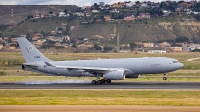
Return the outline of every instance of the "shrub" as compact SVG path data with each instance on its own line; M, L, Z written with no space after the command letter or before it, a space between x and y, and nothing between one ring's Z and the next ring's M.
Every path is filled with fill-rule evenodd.
M6 75L6 72L2 71L0 71L0 76Z

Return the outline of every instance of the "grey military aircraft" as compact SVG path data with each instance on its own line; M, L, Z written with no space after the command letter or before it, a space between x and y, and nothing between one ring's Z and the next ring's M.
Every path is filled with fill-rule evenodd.
M137 78L142 74L155 74L164 73L163 80L167 80L166 73L169 72L177 70L183 67L184 65L177 60L172 58L162 57L155 57L133 58L111 59L107 59L87 60L65 61L54 61L47 58L37 49L24 37L18 37L17 39L20 47L21 49L26 62L22 64L21 68L24 70L37 72L50 75L59 76L64 76L79 77L84 76L91 77L95 77L98 79L90 81L93 84L111 83L111 80L123 80L126 78Z

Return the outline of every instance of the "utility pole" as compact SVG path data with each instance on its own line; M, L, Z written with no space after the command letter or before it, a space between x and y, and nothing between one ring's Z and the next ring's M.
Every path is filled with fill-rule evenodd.
M120 43L119 34L118 32L117 41L117 50L119 53L120 49Z

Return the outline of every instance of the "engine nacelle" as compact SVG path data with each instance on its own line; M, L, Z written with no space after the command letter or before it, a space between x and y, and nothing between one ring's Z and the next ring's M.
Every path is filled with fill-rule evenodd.
M116 70L118 71L114 71L103 74L103 76L105 79L116 80L124 80L125 78L125 74L124 70Z
M139 78L140 76L140 74L136 74L134 75L127 75L124 77L129 78Z
M21 69L24 70L25 70L26 66L25 68L25 65L21 65Z

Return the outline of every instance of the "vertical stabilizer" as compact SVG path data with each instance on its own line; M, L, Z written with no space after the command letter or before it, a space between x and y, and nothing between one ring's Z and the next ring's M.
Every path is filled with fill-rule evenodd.
M27 62L42 61L52 61L50 60L43 55L39 50L35 48L35 46L30 43L25 37L19 37L17 38L18 42L18 43L21 49L26 62L27 64Z

